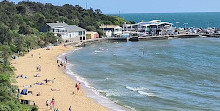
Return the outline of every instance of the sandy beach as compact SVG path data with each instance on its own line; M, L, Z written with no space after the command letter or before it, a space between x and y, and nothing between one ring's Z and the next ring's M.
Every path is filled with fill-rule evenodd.
M34 50L24 56L17 59L11 61L12 65L14 66L16 70L15 72L16 76L22 74L28 78L17 78L16 81L17 81L16 86L17 84L20 90L27 88L29 92L30 91L34 92L33 93L32 95L23 95L24 99L34 101L37 106L39 107L39 111L49 111L51 106L47 107L46 104L46 100L49 100L50 103L52 99L54 96L55 102L55 109L57 108L61 111L68 111L70 106L71 106L73 111L102 111L109 110L92 99L88 97L83 89L80 89L78 93L77 90L75 86L76 82L75 82L65 74L64 73L62 69L64 67L58 67L57 62L57 57L61 54L70 50L74 50L74 47L55 46L50 50L46 50L45 48ZM45 84L45 85L35 85L33 84L37 82L41 82ZM41 67L41 71L37 71L36 66L40 65ZM44 79L52 80L54 81L49 81L46 85L45 83ZM39 73L40 77L34 77L34 75ZM74 90L75 94L71 94ZM40 93L40 96L37 96L38 93ZM33 87L28 87L31 85ZM32 56L33 53L33 58Z

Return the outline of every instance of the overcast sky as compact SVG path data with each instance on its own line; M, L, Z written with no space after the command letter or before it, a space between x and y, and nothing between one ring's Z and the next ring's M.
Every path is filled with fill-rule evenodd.
M220 12L220 0L30 0L28 1L32 1L44 3L51 3L55 5L61 5L66 4L79 5L85 8L87 3L87 8L93 7L91 8L96 9L101 9L103 13L108 14L119 13L119 11L122 13L164 13L183 12ZM16 3L23 0L8 0Z

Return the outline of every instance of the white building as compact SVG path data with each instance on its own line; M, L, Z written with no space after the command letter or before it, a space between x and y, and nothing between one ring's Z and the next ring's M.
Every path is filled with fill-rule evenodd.
M122 35L122 27L115 25L104 25L100 26L100 29L102 29L104 33L107 37L121 37Z
M73 42L76 42L84 40L86 40L86 30L75 25L68 25L65 23L64 22L62 23L56 22L58 23L46 23L46 24L42 30L44 32L52 32L56 35L54 36L58 36L63 37L61 38L65 41Z
M153 20L148 22L142 22L144 21L134 24L124 24L123 27L123 31L133 31L137 32L146 33L153 35L166 35L174 33L172 31L172 25L174 24L167 22L161 22L161 20Z

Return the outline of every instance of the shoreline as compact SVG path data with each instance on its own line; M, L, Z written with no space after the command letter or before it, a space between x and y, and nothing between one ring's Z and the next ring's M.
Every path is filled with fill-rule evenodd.
M63 70L65 74L75 81L79 83L80 81L81 85L85 91L87 96L90 98L91 98L97 102L98 103L104 106L105 107L106 107L113 111L129 111L134 109L128 108L126 106L118 104L117 103L113 101L109 98L101 94L97 89L92 86L90 86L90 85L86 80L86 79L80 76L76 73L71 70L74 67L73 64L69 63L68 62L66 70ZM67 56L67 58L70 54L71 55L77 51L83 49L81 48L76 48L76 49L66 52L62 54L57 57L59 61L60 60L64 60L65 56Z
M84 88L81 88L79 92L77 92L75 86L76 82L63 72L62 68L58 67L56 62L58 56L75 49L75 47L69 47L69 46L66 48L62 46L56 46L51 50L47 50L44 48L33 50L29 53L24 56L17 59L11 61L12 65L13 66L14 66L16 70L14 71L16 76L22 74L28 78L16 78L17 83L15 83L21 91L23 89L27 89L28 91L32 91L32 94L28 95L23 95L22 99L23 98L26 100L32 100L31 104L35 103L38 107L38 111L51 111L50 108L46 107L46 100L52 101L51 100L54 96L55 100L55 108L57 108L62 111L68 110L70 106L71 106L73 110L82 111L88 110L95 111L107 111L111 109L109 109L95 101L95 100L87 96ZM48 82L48 84L42 85L34 85L35 82L44 82L45 78L46 79L50 80L54 78L54 83ZM41 72L36 72L36 67L39 63L40 64L42 68ZM33 76L38 73L39 73L41 77L35 77ZM35 96L39 93L40 91L40 96ZM33 58L32 59L31 54L34 54ZM52 89L57 89L54 91L50 90ZM73 95L72 93L74 90L75 94ZM25 86L30 86L31 84L31 87L27 87Z

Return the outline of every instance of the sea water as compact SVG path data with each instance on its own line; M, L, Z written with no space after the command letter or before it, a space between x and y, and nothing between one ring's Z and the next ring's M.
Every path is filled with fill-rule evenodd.
M220 66L220 39L216 38L196 38L194 39L183 39L161 40L138 42L126 42L104 43L96 44L85 47L68 55L69 63L72 64L71 70L76 75L84 79L80 82L84 81L90 88L93 87L98 94L106 97L120 105L125 106L138 111L159 110L191 110L195 111L206 110L214 110L212 111L220 110L220 74L219 70Z
M185 27L184 23L189 23L185 26L188 27L195 27L200 28L200 27L204 28L211 27L215 27L220 28L220 12L201 12L195 13L195 12L193 13L144 13L126 14L120 14L120 16L129 21L141 22L143 19L143 21L160 20L168 22L173 23L174 26L183 27ZM119 16L117 14L113 14L111 15L115 15Z

